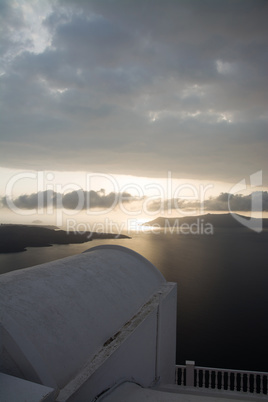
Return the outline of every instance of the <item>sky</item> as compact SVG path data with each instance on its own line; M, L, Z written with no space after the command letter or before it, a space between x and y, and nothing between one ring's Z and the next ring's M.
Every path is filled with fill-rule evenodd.
M7 197L13 197L13 205L21 210L20 219L32 219L33 208L42 209L36 199L55 208L58 193L65 209L74 210L78 190L81 198L81 210L86 210L83 200L90 200L90 208L97 222L103 209L112 207L114 215L120 203L120 212L146 220L152 211L161 215L167 213L167 204L175 214L174 200L183 209L193 211L196 200L202 198L207 200L203 210L227 211L226 194L237 193L239 183L240 198L233 198L237 211L249 212L251 205L247 197L254 191L263 191L263 206L267 209L268 169L267 163L268 117L268 85L267 81L268 61L268 2L264 0L23 0L0 0L0 50L1 54L0 75L0 198L0 217L3 221L11 219ZM258 181L250 181L258 171Z

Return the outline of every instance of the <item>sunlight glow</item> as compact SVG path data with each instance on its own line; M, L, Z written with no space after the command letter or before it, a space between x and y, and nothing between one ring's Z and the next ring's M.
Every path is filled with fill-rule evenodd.
M197 84L192 85L188 86L182 90L182 93L181 98L184 99L192 97L203 97L205 94L204 87Z
M52 36L46 28L43 23L43 22L50 13L52 9L50 3L45 1L42 2L33 0L17 0L14 4L14 8L20 8L25 22L25 26L28 26L28 29L24 28L17 32L18 37L17 38L18 40L22 38L27 42L31 43L29 50L36 54L42 53L51 43Z
M158 120L159 120L159 112L150 111L149 114L149 118L150 122L154 122Z
M216 60L216 66L218 73L225 75L226 75L233 72L234 70L234 66L233 64L228 62L224 62L221 60Z
M153 230L155 228L152 226L144 226L142 225L150 220L149 216L147 219L138 219L132 220L128 226L128 228L130 231L139 232L148 232Z
M222 121L226 121L228 123L232 123L232 121L227 114L222 113L219 118L218 120L219 122Z

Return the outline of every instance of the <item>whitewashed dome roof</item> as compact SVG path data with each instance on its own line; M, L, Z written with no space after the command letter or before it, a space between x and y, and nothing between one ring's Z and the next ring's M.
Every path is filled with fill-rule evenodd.
M62 388L83 366L88 359L92 358L108 339L136 314L138 310L165 281L161 273L147 260L140 255L124 247L112 245L104 245L92 248L81 254L29 268L0 275L0 371L53 387Z

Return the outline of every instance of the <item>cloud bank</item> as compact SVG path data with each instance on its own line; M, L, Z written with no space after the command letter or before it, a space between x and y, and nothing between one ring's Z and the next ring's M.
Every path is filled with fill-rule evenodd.
M126 192L118 193L112 192L106 195L102 188L100 191L87 191L79 190L63 194L48 190L28 195L22 195L14 199L9 199L5 196L0 199L2 207L12 208L14 206L22 210L27 210L52 207L55 208L63 208L73 210L88 210L101 209L103 210L112 209L123 204L134 205L133 210L135 210L135 202L138 210L144 210L144 212L159 212L163 213L172 210L181 211L185 210L190 211L202 210L207 211L241 211L248 212L252 210L252 203L253 197L259 209L253 211L268 211L268 192L256 191L249 195L222 193L216 197L212 197L202 202L197 200L193 202L183 198L174 199L153 199L149 197L136 197Z
M249 195L222 193L216 197L212 197L207 200L205 200L201 203L200 201L188 201L185 199L176 199L164 200L158 199L153 201L148 204L148 211L155 211L184 210L192 211L200 209L206 211L242 211L247 212L252 211L252 201L254 198L256 207L258 208L253 211L268 211L268 192L256 191Z
M29 209L27 210L52 207L59 208L83 210L98 208L102 209L115 208L120 203L128 203L140 200L140 198L131 196L130 194L126 192L118 193L112 192L106 195L104 190L102 189L99 191L84 191L82 190L74 191L64 194L58 193L52 190L42 191L28 195L22 195L14 199L11 199L5 196L0 199L2 207L7 207L12 209L13 206L20 209Z

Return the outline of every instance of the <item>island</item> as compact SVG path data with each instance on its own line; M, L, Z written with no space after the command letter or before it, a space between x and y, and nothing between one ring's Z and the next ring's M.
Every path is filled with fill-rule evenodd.
M206 214L197 216L188 216L171 218L169 217L159 217L151 221L143 223L142 226L147 226L163 228L173 228L176 226L200 224L205 225L212 225L213 228L246 228L245 222L251 222L251 227L257 229L268 229L268 219L266 218L261 219L255 218L251 218L241 215L237 214L225 213L212 214L211 212Z
M131 237L121 234L102 233L92 232L85 232L81 233L77 232L69 232L49 227L9 224L0 224L0 253L10 253L26 251L28 247L46 247L54 245L82 243L98 239L128 239Z

